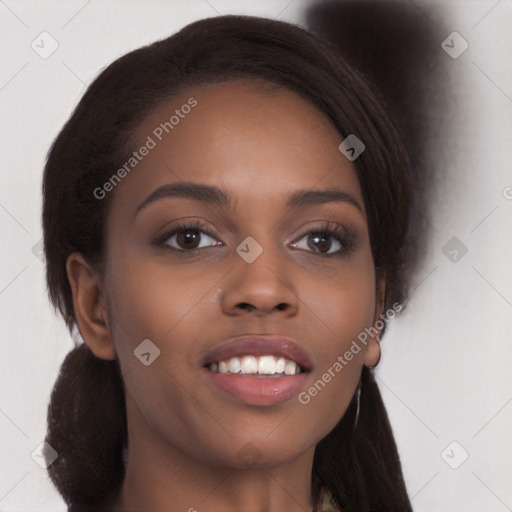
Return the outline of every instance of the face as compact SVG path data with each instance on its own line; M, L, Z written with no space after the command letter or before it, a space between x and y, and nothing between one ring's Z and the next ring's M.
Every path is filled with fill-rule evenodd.
M363 364L376 365L378 350L375 340L361 346L349 362L344 356L360 333L376 320L376 282L364 205L355 170L337 148L343 139L320 112L293 92L278 87L269 92L254 82L241 80L189 89L146 119L136 132L137 162L115 187L107 221L107 249L101 299L108 314L108 328L125 380L129 425L166 449L201 462L241 468L251 458L253 464L263 467L293 459L310 450L340 421L356 388ZM276 366L282 374L282 357L290 372L296 372L292 360L299 366L298 375L235 375L237 363L231 360L236 357L249 372L255 360L263 374ZM221 374L222 359L234 373ZM327 190L337 191L330 195L313 193ZM245 344L232 343L241 336Z

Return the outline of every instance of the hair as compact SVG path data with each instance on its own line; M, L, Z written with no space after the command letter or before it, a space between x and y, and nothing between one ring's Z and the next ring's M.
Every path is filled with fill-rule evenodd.
M106 246L105 225L112 194L100 201L92 192L108 180L133 152L133 136L140 123L160 106L190 87L246 78L284 87L302 96L324 114L344 138L354 133L367 147L354 163L366 208L371 248L377 275L386 278L385 309L406 300L407 243L406 236L409 208L408 158L405 146L378 92L341 57L333 45L295 25L265 18L229 15L195 21L170 37L132 51L113 62L94 80L53 143L45 165L43 183L43 225L49 297L71 331L76 328L72 294L66 271L66 258L75 250L99 266L104 259ZM118 493L124 478L124 452L127 448L127 425L123 382L118 361L99 360L84 343L79 345L66 355L49 402L47 441L60 456L48 467L49 475L72 512L95 510ZM357 405L355 395L341 421L316 447L312 475L312 496L316 503L321 484L327 484L344 511L411 511L390 423L372 372L364 366L361 377L360 413L357 428L353 429Z

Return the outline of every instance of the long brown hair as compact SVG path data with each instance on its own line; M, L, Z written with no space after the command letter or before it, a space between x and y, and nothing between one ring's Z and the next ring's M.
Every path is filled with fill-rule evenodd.
M101 263L104 256L105 221L112 194L100 201L92 192L107 181L132 152L132 136L139 123L158 107L191 86L250 77L283 86L301 95L322 111L344 138L354 133L367 147L354 163L366 206L372 253L377 274L386 276L385 309L405 301L406 236L409 211L409 193L406 151L402 140L378 94L337 52L333 46L294 24L262 18L230 15L196 21L170 37L126 54L107 67L90 86L52 145L44 171L43 190L43 224L49 296L71 330L76 327L71 291L67 278L65 262L70 252L79 251L93 263ZM123 383L118 361L100 360L83 343L69 353L63 363L49 403L47 441L60 455L48 468L50 477L72 511L95 510L118 493L124 477L123 451L127 448L127 430ZM357 428L353 429L357 405L354 397L346 413L332 432L317 445L312 474L312 495L316 502L321 484L328 484L343 509L360 512L373 510L398 512L411 510L402 474L399 457L388 418L372 373L364 366L361 377L362 390Z

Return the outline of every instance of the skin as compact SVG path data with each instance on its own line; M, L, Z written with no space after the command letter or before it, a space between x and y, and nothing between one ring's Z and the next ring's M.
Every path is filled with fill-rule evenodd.
M115 189L107 220L106 257L101 273L76 252L68 256L67 267L79 330L96 357L107 359L119 358L125 384L129 445L129 459L122 491L112 511L212 511L278 512L312 511L311 474L315 446L340 421L356 389L363 364L377 365L381 350L376 336L306 406L294 398L278 404L259 406L241 402L207 382L199 363L204 353L232 337L247 334L276 334L291 337L309 354L314 366L302 391L307 390L348 349L358 334L377 320L383 309L384 281L376 281L364 204L354 167L337 149L343 138L317 109L293 92L282 88L266 89L254 81L241 80L189 89L155 112L137 128L137 149L157 127L192 96L198 103ZM135 214L138 205L159 186L182 181L221 186L233 195L235 202L229 210L185 198L164 198L150 203ZM309 228L321 225L326 220L353 232L354 247L338 257L326 257L312 235L303 235ZM192 251L174 236L166 241L182 253L153 245L154 237L175 225L177 220L201 220L216 237L200 234L199 248ZM284 206L289 194L299 189L337 188L353 196L362 209L347 202L333 202L287 211ZM263 247L263 253L249 265L234 250L249 235ZM135 348L148 338L162 351L150 366L144 366L134 355ZM255 463L249 467L240 456L239 450L253 450ZM328 238L323 252L335 252L341 247L335 238Z

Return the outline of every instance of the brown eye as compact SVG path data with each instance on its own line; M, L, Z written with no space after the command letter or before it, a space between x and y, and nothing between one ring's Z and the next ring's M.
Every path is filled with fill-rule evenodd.
M188 251L200 249L217 245L222 245L222 242L220 242L206 231L201 225L197 224L189 225L185 225L175 226L172 230L167 232L163 235L159 236L155 242L159 245L178 251Z
M333 240L332 235L325 233L321 233L317 234L308 234L308 245L311 249L316 250L321 253L329 253L330 248L334 245L334 246L339 245L338 251L341 246L340 242L337 240Z
M200 241L201 236L199 231L187 229L186 231L181 231L176 234L176 243L179 247L187 249L192 248L197 248Z
M306 239L307 241L305 245L314 252L327 255L338 252L344 247L341 242L328 232L315 231L306 234L300 240ZM294 245L299 248L304 248L304 244L298 243Z
M307 231L299 240L293 244L293 247L316 253L322 256L341 256L354 247L354 242L353 238L347 230L341 226L329 223L323 226L315 227ZM300 242L306 239L306 243Z

